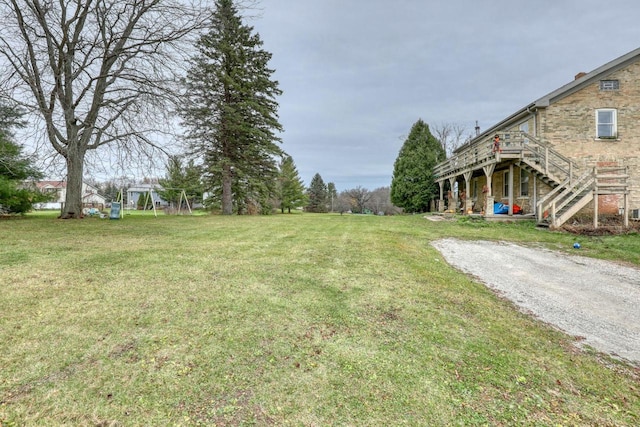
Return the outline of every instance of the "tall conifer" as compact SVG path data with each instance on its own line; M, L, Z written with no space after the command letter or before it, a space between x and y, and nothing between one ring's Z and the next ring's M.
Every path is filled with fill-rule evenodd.
M316 173L312 179L307 193L309 201L306 210L309 212L313 212L322 213L327 212L327 187L319 173Z
M281 211L283 214L286 208L290 214L292 209L303 206L306 202L305 188L297 169L291 156L285 156L280 165L279 189Z
M433 175L433 168L447 157L441 144L431 133L427 124L420 118L412 127L409 135L404 143L394 164L394 169L391 187L391 200L394 205L401 207L407 212L423 212L428 211L430 202L437 192L437 187Z
M281 140L274 132L282 130L277 114L278 103L274 100L281 92L276 81L270 79L274 71L267 67L272 55L262 49L262 42L258 34L253 34L253 28L244 24L232 0L217 0L209 32L201 37L196 45L198 55L194 58L186 79L186 103L182 111L193 153L203 155L204 175L212 193L220 196L223 214L232 214L235 205L239 213L250 202L266 201L275 188L278 172L276 157L283 153L278 144Z

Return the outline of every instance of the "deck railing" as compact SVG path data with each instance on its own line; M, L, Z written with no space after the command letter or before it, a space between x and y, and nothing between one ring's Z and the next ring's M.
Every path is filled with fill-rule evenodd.
M552 226L559 227L574 214L584 203L577 205L581 199L590 200L597 195L610 194L626 194L628 190L628 167L614 167L594 167L572 182L566 181L544 196L537 203L537 217L540 222L546 217L545 213L549 214L547 219ZM597 215L595 221L597 227Z
M554 150L551 146L538 140L534 136L522 131L514 131L510 132L499 132L500 142L500 150L494 150L492 137L488 137L467 147L463 146L447 160L437 165L434 169L435 178L444 178L456 175L462 171L470 169L480 169L484 164L495 163L507 158L520 158L538 166L540 172L553 176L563 181L567 176L571 181L574 171L574 165L572 161Z
M512 132L498 132L500 139L499 150L494 149L492 136L461 147L451 157L434 168L435 179L442 180L458 176L468 172L480 169L487 165L496 164L506 160L523 162L553 188L550 192L541 197L536 204L537 221L543 221L543 215L550 214L550 222L558 227L594 196L600 194L628 194L628 170L623 167L604 167L581 171L573 161L559 153L550 145L523 131Z

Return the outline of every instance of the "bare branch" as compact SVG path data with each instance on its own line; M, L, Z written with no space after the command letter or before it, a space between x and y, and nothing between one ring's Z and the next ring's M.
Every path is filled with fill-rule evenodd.
M171 125L171 119L161 124L157 118L166 118L164 112L174 110L177 82L186 64L184 57L198 31L203 28L209 16L206 8L196 3L190 4L184 0L0 0L0 13L4 17L0 31L0 87L10 88L12 98L45 123L43 129L52 148L81 172L86 152L113 143L121 148L127 144L149 144L154 151L161 147L147 135Z
M448 158L453 152L453 151L463 144L468 139L468 131L464 125L457 123L439 123L432 127L431 130L436 138L441 144Z

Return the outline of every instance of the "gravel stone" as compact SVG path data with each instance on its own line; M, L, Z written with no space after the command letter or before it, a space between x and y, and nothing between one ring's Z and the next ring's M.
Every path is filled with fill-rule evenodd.
M640 365L640 269L605 261L538 248L527 247L506 242L466 241L455 239L442 239L433 243L449 264L465 273L472 275L491 289L510 300L522 310L529 313L573 336L584 338L583 343L619 359Z

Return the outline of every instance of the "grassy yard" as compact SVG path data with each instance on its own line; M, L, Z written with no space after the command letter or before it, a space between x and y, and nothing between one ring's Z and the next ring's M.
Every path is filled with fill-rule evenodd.
M634 235L588 238L537 230L530 224L492 224L474 221L430 222L419 216L386 217L297 214L265 217L178 216L130 216L118 221L92 219L65 221L39 215L0 223L0 425L90 425L94 426L167 425L281 425L312 426L453 425L632 426L640 424L640 384L638 367L623 365L591 350L577 350L573 339L517 311L511 304L447 265L429 242L442 237L512 241L569 251L577 239L582 245L581 254L640 265L640 236Z

